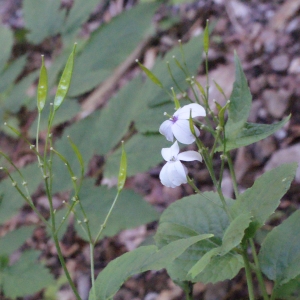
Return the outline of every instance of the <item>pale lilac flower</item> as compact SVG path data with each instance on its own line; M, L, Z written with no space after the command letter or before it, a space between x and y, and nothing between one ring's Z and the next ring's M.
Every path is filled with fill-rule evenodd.
M188 161L192 161L197 160L201 162L202 158L198 152L194 151L186 151L179 154L179 146L176 140L175 143L169 148L163 148L161 152L162 156L167 162L163 167L160 173L159 177L162 184L168 187L172 187L173 188L182 184L187 183L187 170L185 166L179 160Z
M190 129L189 120L191 111L191 117L193 118L206 115L205 109L201 105L194 103L183 106L183 107L178 109L170 119L163 122L159 128L159 132L166 137L167 140L173 142L174 136L180 142L184 144L190 144L194 142L195 138ZM194 126L196 136L200 136L200 131Z

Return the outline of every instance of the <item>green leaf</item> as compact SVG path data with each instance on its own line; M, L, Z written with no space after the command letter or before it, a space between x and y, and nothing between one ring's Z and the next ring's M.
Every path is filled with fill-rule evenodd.
M95 283L96 291L96 299L101 300L106 300L111 299L125 281L130 277L136 274L150 270L159 270L166 267L169 264L189 247L195 243L201 240L210 238L212 235L207 234L203 235L195 236L175 241L159 250L153 245L140 247L135 250L125 254L109 263L107 267L103 270L97 278ZM92 290L91 289L89 300L95 299L92 294Z
M261 140L273 134L278 130L284 126L289 120L290 115L279 122L272 124L263 124L249 123L245 123L245 125L239 133L234 139L226 139L226 150L227 151L249 145ZM221 146L216 149L216 151L222 151L224 146Z
M44 56L42 56L42 65L40 69L40 73L38 85L37 90L37 105L39 112L40 113L43 109L45 105L46 100L48 91L48 79L47 70L44 64Z
M281 197L286 193L290 186L291 182L294 178L297 167L296 162L291 164L284 164L272 170L265 173L257 179L252 187L248 189L238 197L234 204L231 208L234 214L237 215L250 212L253 217L253 221L256 225L256 229L262 226L279 205Z
M93 33L84 50L78 57L77 62L74 68L74 75L70 91L70 96L76 96L91 90L113 74L115 70L121 63L125 61L143 39L154 30L150 23L155 11L158 7L158 3L146 3L137 5L133 8L115 17L107 24L103 25Z
M210 192L186 197L174 203L167 208L161 216L159 226L155 238L158 247L162 247L176 240L200 234L213 234L214 238L196 243L187 250L166 269L173 280L183 281L204 282L213 282L233 278L243 266L243 261L239 254L230 252L223 256L209 258L209 264L206 265L205 272L201 273L192 279L188 274L189 270L208 252L213 249L221 246L224 234L229 225L229 221L227 216L221 205L221 201L216 193ZM232 205L233 200L227 199L228 205Z
M31 225L33 226L24 226L15 230L9 232L4 236L0 238L0 246L1 244L0 251L0 256L5 254L9 255L11 254L23 245L28 238L31 237L33 232L36 227L37 226Z
M26 64L26 59L27 59L26 55L23 55L9 64L5 70L1 73L0 78L0 93L2 93L8 90L13 86L14 82L20 74Z
M4 110L7 110L13 113L17 113L20 110L21 106L27 106L28 104L33 98L27 95L27 91L30 86L38 77L38 71L31 73L21 80L15 85L14 85L12 89L8 95L4 100L3 107ZM35 104L36 106L36 101Z
M2 72L6 64L10 57L13 44L13 34L11 30L6 27L2 26L0 28L0 42L1 46L0 59L0 72Z
M234 140L242 129L244 125L248 118L250 111L251 107L252 97L248 86L247 81L240 62L236 54L235 55L235 80L232 93L230 97L230 104L228 110L228 120L225 127L226 135L227 139Z
M118 178L118 192L120 192L123 188L126 180L127 168L127 160L126 153L125 151L123 141L122 143L122 151L120 164L120 168Z
M222 239L222 245L216 248L211 249L209 252L205 253L202 257L191 269L189 273L193 278L202 272L205 271L205 267L209 264L212 258L217 255L222 256L226 255L227 253L240 244L244 236L245 229L248 227L251 219L251 215L249 214L242 214L237 216L236 218L232 220L229 226L226 230Z
M87 1L83 0L75 0L64 24L62 30L62 34L65 35L75 33L79 30L82 24L86 22L96 6L97 5L99 4L99 0L91 0Z
M69 57L58 85L54 101L54 110L57 111L59 107L60 107L66 96L68 92L71 83L72 73L73 75L74 58L77 44L75 42L72 52Z
M271 280L274 280L276 285L281 285L286 283L300 274L300 233L299 229L300 225L300 209L294 213L280 225L274 228L267 236L263 242L258 256L262 272Z
M274 299L281 299L294 300L298 300L300 297L300 275L295 278L289 281L288 283L275 287L274 288L272 292L275 296Z
M53 284L53 278L48 269L47 269L41 264L37 263L37 259L41 252L33 250L29 250L24 252L23 253L18 261L14 265L10 266L3 270L2 271L2 275L0 272L0 277L2 277L2 285L3 291L6 296L11 298L22 297L35 293L42 289L50 284Z
M100 238L107 236L112 236L124 229L133 228L138 226L158 219L158 213L145 201L138 195L129 190L123 190L119 197L114 209ZM117 193L117 189L107 189L105 186L95 187L92 181L85 181L80 191L79 198L88 218L92 236L94 239L99 231L99 227L103 222ZM86 239L86 237L81 227L77 224L76 229L81 236ZM77 205L76 210L81 221L83 221L84 217L81 212L80 208Z
M23 10L25 26L29 31L29 33L27 36L29 41L34 44L39 44L46 38L58 34L60 31L64 22L65 14L65 10L60 10L61 2L60 0L23 0Z

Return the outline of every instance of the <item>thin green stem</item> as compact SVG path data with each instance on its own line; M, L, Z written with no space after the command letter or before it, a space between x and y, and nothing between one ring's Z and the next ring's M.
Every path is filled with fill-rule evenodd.
M254 262L256 267L255 270L256 274L259 284L263 297L264 300L269 300L269 297L265 287L264 280L262 275L258 258L256 251L255 245L253 239L249 239L250 244L252 252Z
M95 282L94 265L94 246L91 242L90 245L90 255L91 267L90 265L91 269L91 276L92 286L92 290L94 298L95 300L96 298Z
M205 153L208 151L203 151L203 158L207 168L210 174L211 178L219 196L222 203L223 208L227 215L230 220L232 220L233 219L229 209L226 203L226 201L221 189L221 188L218 183L215 176L212 164L212 161L208 153Z
M107 222L109 218L116 203L120 193L120 191L118 191L114 200L109 210L109 212L108 212L104 221L100 228L100 229L94 241L94 245L96 244L98 240L101 235L102 231L103 231L107 224Z
M244 264L246 276L248 289L249 296L249 300L255 300L253 284L251 272L251 270L247 253L247 247L243 247L242 257L243 257Z
M217 145L218 143L221 131L221 130L218 126L217 128L217 134L215 138L213 146L210 153L210 158L212 159Z
M221 190L221 185L222 183L224 170L225 164L225 160L223 156L221 154L221 166L219 176L219 187Z
M273 287L272 293L270 299L271 300L275 300L276 298L275 299L276 295L275 291L277 286L277 282L276 281Z
M66 266L66 264L62 253L60 247L58 238L54 231L52 231L52 236L54 240L57 251L58 256L61 264L64 270L66 276L73 292L77 300L82 300L75 286L68 270Z
M193 300L193 283L191 282L189 282L187 288L185 290L186 300Z

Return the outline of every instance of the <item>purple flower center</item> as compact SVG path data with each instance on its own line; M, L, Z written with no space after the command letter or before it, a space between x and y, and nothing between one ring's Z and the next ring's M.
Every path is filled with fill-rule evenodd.
M178 120L178 117L176 116L172 116L172 119L171 120L173 124Z

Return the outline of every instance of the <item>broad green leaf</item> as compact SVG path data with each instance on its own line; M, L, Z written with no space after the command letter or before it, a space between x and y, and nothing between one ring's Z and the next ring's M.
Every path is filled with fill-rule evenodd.
M112 75L113 71L128 57L143 39L152 32L151 20L155 11L158 7L158 3L147 3L145 4L140 4L114 18L107 24L103 25L93 33L83 52L78 57L74 70L74 75L70 91L70 96L76 96L91 90Z
M298 210L282 223L273 229L267 236L263 242L258 256L262 272L271 280L275 281L275 285L281 285L286 283L293 279L300 274L300 230L299 232L300 224L300 210Z
M48 91L48 79L47 70L44 64L44 56L42 56L42 65L40 69L40 73L38 85L37 90L37 106L40 114L43 109L45 105L46 100Z
M273 134L278 130L284 126L289 120L290 115L279 122L272 124L265 124L249 123L245 123L245 125L239 133L234 139L226 139L226 150L227 151L249 145L259 141ZM216 151L222 151L224 146L221 146L216 149Z
M184 281L189 280L195 282L199 281L204 282L213 282L233 278L244 264L239 254L230 252L223 256L219 257L213 257L209 262L204 272L192 279L188 274L189 270L209 251L220 246L225 232L229 225L229 220L225 212L221 207L221 201L216 193L209 192L201 195L195 195L184 198L174 203L167 208L161 216L159 226L155 238L158 247L162 247L176 240L200 234L214 234L213 238L196 243L187 250L166 269L173 280ZM232 205L233 200L227 199L228 205Z
M125 254L109 263L107 267L103 270L97 278L95 284L96 290L96 299L101 300L106 300L111 299L125 281L130 277L136 274L150 270L159 270L172 263L173 260L184 252L188 247L201 240L210 238L212 235L207 234L203 235L195 236L175 241L158 250L156 246L152 245L148 246L144 246ZM94 298L91 290L89 299L93 300Z
M96 6L97 5L99 4L99 0L88 0L90 1L82 0L75 0L64 24L62 29L62 33L63 35L75 33L79 30L82 24L87 21L90 15Z
M9 64L5 70L5 71L1 73L0 78L0 93L2 93L10 89L14 82L20 74L26 64L26 59L27 59L26 55L23 55Z
M10 57L13 44L13 35L12 31L8 28L4 26L1 26L0 29L0 42L1 46L0 59L0 72L2 72L3 71L6 64Z
M4 269L0 275L2 278L2 285L3 291L6 296L11 298L22 297L35 293L42 289L50 284L53 284L53 277L48 270L44 266L37 262L38 256L40 255L40 251L30 250L24 252L16 263Z
M9 255L13 253L16 250L23 245L28 238L31 237L33 232L36 227L37 226L31 225L33 226L24 226L17 229L9 232L4 236L0 238L0 256L5 254ZM0 208L1 210L1 205Z
M32 97L27 94L27 91L30 86L38 77L38 71L31 73L21 80L15 85L14 85L12 90L4 100L3 107L3 109L7 110L13 113L17 113L20 110L21 106L27 106L30 101L36 97ZM36 105L36 102L33 103Z
M56 112L61 105L66 97L67 94L70 86L73 72L74 62L74 58L77 44L75 42L72 52L69 57L59 82L54 100L54 109Z
M224 233L222 240L222 245L216 248L214 248L204 254L200 260L189 270L189 274L194 278L195 277L202 272L206 272L205 268L211 261L213 257L218 256L222 256L226 255L233 249L239 245L244 237L246 228L249 226L251 219L251 215L248 213L244 214L239 214L236 218L232 220L229 226Z
M123 188L126 180L127 166L127 158L126 153L125 151L123 141L122 143L122 151L120 165L119 173L118 178L118 191L120 192Z
M257 229L262 226L279 205L281 197L284 195L289 188L292 180L293 180L297 167L296 162L291 164L285 164L265 173L257 179L252 187L248 189L238 197L234 204L231 208L234 214L238 215L242 213L251 213L253 220Z
M291 280L285 284L275 287L274 288L272 292L275 296L274 300L275 299L281 299L294 300L298 300L300 297L300 275L295 278Z
M25 27L29 30L28 39L31 43L36 44L40 44L45 38L53 36L59 33L62 27L66 13L65 10L60 10L61 2L60 0L23 0L23 10L25 25Z
M189 271L187 275L192 277L193 278L200 274L206 267L211 261L211 260L214 256L218 255L220 251L220 247L216 247L218 248L213 248L204 254L201 258Z
M235 53L235 80L232 93L230 97L230 103L228 111L228 120L225 127L226 135L227 139L234 140L242 129L244 125L248 118L250 112L251 106L252 98L247 82L247 80L244 73L239 59Z
M235 218L231 222L229 226L226 230L223 237L222 241L222 245L220 251L220 255L223 255L227 253L235 247L237 247L241 242L244 236L244 232L247 227L249 226L251 219L251 215L248 211L248 213L244 213L239 215Z
M124 229L133 228L138 226L158 219L158 213L145 201L138 195L129 190L123 190L107 223L106 227L103 231L101 238L105 236L112 236ZM83 185L79 197L82 205L86 213L91 231L92 237L95 238L99 230L99 227L103 222L117 193L117 189L107 189L105 186L95 187L91 181L86 181ZM77 223L76 229L81 236L86 239L81 227ZM80 210L79 206L76 206L77 213L81 221L85 220Z

